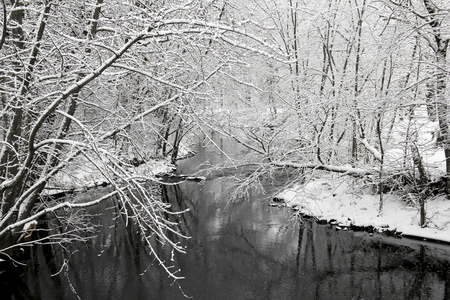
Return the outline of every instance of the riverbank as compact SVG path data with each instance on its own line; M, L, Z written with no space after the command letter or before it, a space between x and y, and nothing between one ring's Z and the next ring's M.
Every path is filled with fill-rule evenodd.
M48 194L52 194L69 190L82 191L90 187L106 185L109 181L107 177L106 177L109 173L105 167L103 171L94 167L89 163L81 160L76 163L63 170L48 183L46 190ZM173 172L176 168L168 159L151 159L146 161L138 166L124 166L129 174L129 176L137 178L153 178L157 181L157 175L160 174Z
M380 215L379 211L380 195L375 193L369 188L361 188L350 178L330 175L324 178L313 178L304 184L294 186L277 195L276 199L282 201L289 207L303 215L312 216L323 222L331 222L337 225L337 229L345 229L353 227L360 228L371 228L379 232L387 231L402 236L450 243L450 202L443 194L427 199L426 208L426 218L427 222L425 228L419 225L420 216L418 206L412 199L406 199L395 193L383 194L383 210Z
M89 160L83 157L78 157L71 165L61 171L53 178L48 183L45 190L48 195L56 194L67 191L82 191L87 190L93 187L109 185L110 180L106 176L113 176L106 166L100 160L95 162L95 165ZM136 157L131 157L130 163L121 165L122 169L128 172L129 177L137 179L141 178L146 179L159 180L161 174L171 174L176 170L176 166L170 162L170 157L150 158L143 160ZM189 142L179 144L178 160L190 157L195 154L188 146Z

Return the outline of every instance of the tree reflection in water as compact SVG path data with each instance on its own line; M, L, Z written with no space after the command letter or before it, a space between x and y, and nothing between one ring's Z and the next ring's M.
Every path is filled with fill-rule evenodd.
M222 179L201 183L187 182L177 186L165 186L162 191L163 197L172 204L174 211L189 209L188 213L170 217L179 222L179 230L193 238L180 241L186 246L187 254L171 253L162 245L155 243L166 262L172 262L186 279L174 283L147 253L134 224L126 222L118 207L111 204L98 208L92 221L99 226L96 238L84 243L76 243L64 248L54 245L43 245L32 249L28 267L2 273L2 294L27 299L113 299L185 299L185 295L200 299L329 299L331 295L335 299L450 299L450 247L376 236L370 237L367 233L338 231L329 226L307 221L300 226L290 223L290 213L284 208L273 208L262 202L264 195L256 194L243 201L228 203L227 192L236 182Z

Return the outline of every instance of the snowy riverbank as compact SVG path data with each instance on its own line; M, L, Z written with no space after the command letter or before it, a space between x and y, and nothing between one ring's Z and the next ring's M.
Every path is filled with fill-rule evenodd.
M313 179L302 185L297 185L275 196L279 199L283 199L287 206L309 216L313 216L320 220L335 220L339 227L344 228L354 226L374 227L378 231L390 230L401 233L405 236L442 241L450 244L450 201L443 195L427 199L426 209L427 213L427 226L423 228L419 225L419 209L411 203L402 200L397 193L384 194L384 207L383 212L380 216L378 211L380 196L367 189L358 189L352 184L352 179L344 177L331 177L324 179Z
M100 170L81 160L76 164L72 165L66 169L62 170L57 176L50 181L46 188L46 193L51 195L70 190L75 191L82 191L90 187L105 185L109 183L107 176L112 176L106 169ZM125 167L129 178L139 179L140 178L152 178L157 181L157 175L165 173L170 173L174 171L175 167L168 159L163 159L155 160L151 159L140 165L135 167L130 165Z
M46 190L48 194L54 194L62 191L73 190L81 191L87 187L108 184L112 179L121 181L106 165L99 158L93 165L92 161L80 156L69 166L58 173L55 177L51 179L47 185ZM122 174L124 178L139 180L139 179L148 180L148 179L158 181L158 175L172 173L176 170L176 166L170 162L170 158L148 158L140 162L140 158L130 156L130 163L120 165ZM193 155L194 153L188 146L188 141L179 145L178 159L182 159ZM139 165L132 165L133 160L139 161Z

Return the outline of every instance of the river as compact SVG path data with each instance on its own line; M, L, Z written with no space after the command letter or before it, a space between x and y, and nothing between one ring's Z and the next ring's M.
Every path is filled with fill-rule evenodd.
M236 181L216 175L203 182L187 182L174 186L165 186L162 191L166 199L172 203L174 209L190 209L179 220L179 230L189 235L190 239L181 241L186 247L186 254L168 252L163 248L158 249L169 263L173 263L185 279L173 282L146 252L139 236L132 225L127 227L123 218L111 218L114 210L109 203L95 209L98 213L93 220L98 226L97 237L87 242L75 243L65 250L58 246L37 246L32 249L27 267L1 270L1 299L188 299L346 299L450 299L450 246L393 238L361 232L337 231L329 225L322 225L309 221L300 224L294 220L286 208L271 207L264 199L268 196L260 191L255 192L239 201L230 202L230 192L236 188ZM211 147L199 146L197 156L179 162L178 172L185 174L191 173L204 163L213 165L225 159L223 153ZM222 148L233 147L226 143L218 143ZM273 190L273 183L265 188Z

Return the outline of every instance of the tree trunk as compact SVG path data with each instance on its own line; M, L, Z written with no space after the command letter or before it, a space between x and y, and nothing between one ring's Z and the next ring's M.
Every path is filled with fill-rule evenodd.
M441 139L442 137L446 163L446 172L447 184L446 188L447 196L450 196L450 138L448 114L449 113L447 101L445 97L447 76L446 75L446 60L448 44L450 40L448 38L444 38L441 32L442 24L442 20L439 19L442 11L429 0L423 0L423 3L428 12L427 23L431 26L433 34L435 45L432 46L435 53L435 57L437 69L435 77L436 87L436 91L435 95L437 104L437 116L441 133Z
M436 89L437 111L440 131L443 144L446 162L446 166L447 188L446 186L447 196L449 196L450 194L450 137L448 115L449 112L448 109L447 101L445 97L446 85L446 72L445 74L447 48L449 40L446 40L441 42L439 47L436 53L436 57L438 69L438 73L436 76Z
M416 143L411 144L411 150L415 167L418 169L419 175L419 199L420 223L419 225L423 227L426 226L426 209L425 207L426 203L426 199L428 195L428 190L427 186L428 180L428 176Z

